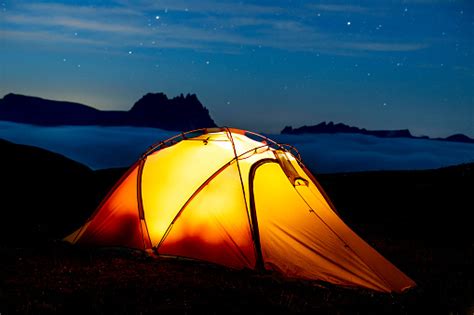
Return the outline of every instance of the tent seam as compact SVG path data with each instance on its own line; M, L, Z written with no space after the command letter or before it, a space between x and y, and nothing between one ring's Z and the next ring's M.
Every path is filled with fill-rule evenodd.
M242 192L246 209L247 215L248 220L250 228L253 229L253 224L251 221L249 214L249 209L248 207L246 194L241 171L237 154L233 137L228 127L225 127L226 129L232 145L234 154L234 158L236 161L240 180Z

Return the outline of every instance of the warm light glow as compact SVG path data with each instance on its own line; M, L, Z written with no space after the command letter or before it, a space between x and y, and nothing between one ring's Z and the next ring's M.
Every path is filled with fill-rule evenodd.
M232 133L232 137L235 146L236 152L238 156L255 148L261 147L261 146L266 144L266 142L262 142L256 141L240 133ZM199 139L205 141L214 141L218 144L221 143L224 148L229 148L230 141L229 134L225 131L219 131L221 132L210 133L197 136L193 140Z
M369 245L348 227L342 220L330 207L318 188L305 173L295 160L293 164L302 177L308 180L309 186L300 186L294 187L300 195L313 209L317 209L317 216L322 220L336 232L338 236L345 244L351 248L350 258L361 257L360 263L367 265L366 271L367 275L375 273L383 276L384 281L388 280L392 287L397 287L401 290L415 283L407 277ZM388 290L389 286L384 288Z
M177 144L157 152L147 157L142 176L142 195L144 211L152 243L155 247L160 241L171 222L181 208L196 190L214 173L221 167L232 159L234 155L227 141L227 148L221 148L222 142L209 141L206 145L202 141L190 140L183 140Z
M94 244L110 246L123 246L139 248L144 248L144 241L142 236L138 214L137 189L137 183L138 165L131 171L127 177L102 206L81 233L81 238L78 238L77 242L83 244Z
M386 288L380 286L380 280L350 249L345 247L337 235L322 222L311 210L320 211L319 205L308 206L298 194L278 164L270 163L262 166L256 171L255 184L256 208L258 218L263 257L266 265L282 271L288 275L312 279L316 278L338 284L347 285L353 283L378 290ZM341 226L333 226L338 231Z
M158 250L162 254L192 257L240 268L244 267L253 268L255 263L252 239L237 167L235 162L215 178L189 203L175 223L166 239Z

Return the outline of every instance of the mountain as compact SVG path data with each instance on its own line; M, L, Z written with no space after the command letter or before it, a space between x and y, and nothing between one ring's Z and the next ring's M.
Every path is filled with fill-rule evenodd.
M355 133L359 134L372 135L380 137L413 137L409 130L405 129L399 130L376 130L372 131L361 128L349 126L342 123L335 124L332 122L327 123L322 121L320 124L311 126L304 126L294 129L290 126L286 126L281 132L283 134L293 134L316 133Z
M102 111L86 105L70 102L49 100L40 98L9 93L0 100L0 120L46 126L71 125L127 126L150 127L178 131L184 131L206 127L215 127L216 125L210 116L208 110L204 107L195 94L182 95L169 99L164 93L148 93L135 103L129 111Z
M408 129L392 130L368 130L364 128L360 128L346 125L342 123L335 124L332 122L327 123L325 122L318 123L320 124L309 126L305 125L295 129L290 126L286 126L281 132L281 134L291 134L295 135L306 134L319 134L323 133L327 134L344 133L361 134L374 136L384 138L402 138L425 139L449 141L455 142L474 143L474 140L463 134L458 134L450 136L446 138L431 138L424 136L418 137L412 135Z
M443 139L444 138L440 138L437 140L443 140L455 142L461 142L470 143L474 143L474 139L470 138L467 136L463 134L455 134Z
M183 95L170 99L163 93L148 93L135 103L128 113L131 125L136 126L146 126L157 127L162 129L171 130L187 131L204 127L216 127L216 125L210 116L208 111L201 103L195 94L189 94L184 97Z

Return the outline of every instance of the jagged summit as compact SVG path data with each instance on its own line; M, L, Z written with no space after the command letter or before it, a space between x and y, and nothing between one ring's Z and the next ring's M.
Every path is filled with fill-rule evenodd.
M135 103L129 112L134 125L139 125L139 123L145 123L146 125L157 124L163 129L176 130L176 126L186 126L186 129L180 130L190 130L202 127L214 127L216 126L209 114L209 111L204 107L195 94L180 95L170 99L163 93L148 93Z

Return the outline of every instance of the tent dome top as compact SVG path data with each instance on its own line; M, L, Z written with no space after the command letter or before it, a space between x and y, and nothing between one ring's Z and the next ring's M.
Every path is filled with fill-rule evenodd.
M149 155L164 148L174 145L183 140L201 140L204 142L218 138L221 141L229 141L234 143L234 138L238 137L241 139L246 139L239 136L247 137L249 141L254 141L262 143L259 147L267 147L292 153L301 162L301 157L298 151L292 145L279 143L261 134L242 129L224 126L222 127L202 128L180 133L163 141L160 141L152 145L143 153L142 158L144 158Z

